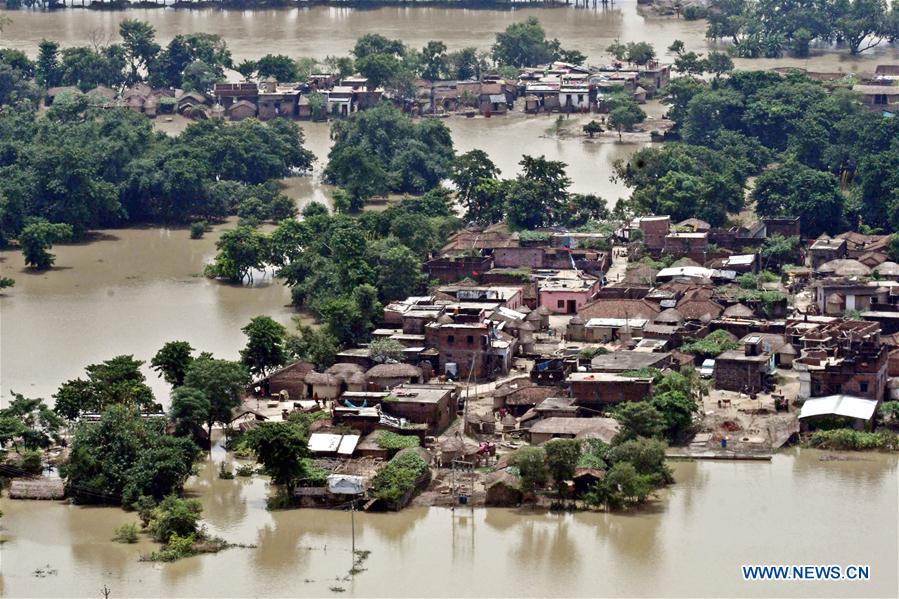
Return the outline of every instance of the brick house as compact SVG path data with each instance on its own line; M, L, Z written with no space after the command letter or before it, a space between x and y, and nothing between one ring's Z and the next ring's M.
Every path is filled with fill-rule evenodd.
M769 377L773 372L775 364L775 356L770 345L759 335L750 335L743 341L744 347L740 349L725 351L715 359L715 388L748 393L758 393L768 386Z
M613 373L589 372L571 372L566 381L570 387L571 396L575 398L578 405L588 407L598 408L628 401L640 401L650 396L652 392L652 379L645 377L636 377Z

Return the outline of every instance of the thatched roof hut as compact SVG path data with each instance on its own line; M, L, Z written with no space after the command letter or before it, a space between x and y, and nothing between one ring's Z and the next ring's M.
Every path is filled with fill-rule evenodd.
M488 476L485 483L486 487L486 505L490 506L507 507L513 507L519 505L523 498L523 494L521 490L520 477L512 473L505 469L493 473Z
M747 306L741 303L737 303L726 308L722 314L726 318L752 318L754 314L753 310Z
M372 383L386 387L391 387L405 382L416 383L422 382L422 371L417 367L410 364L402 363L392 363L390 364L379 364L369 369L366 373L366 380Z
M62 479L57 477L40 477L36 478L17 478L12 481L9 491L9 498L14 499L53 500L59 500L65 498L65 487Z
M865 276L871 274L871 269L859 261L852 259L837 259L826 262L817 269L818 274L830 274L841 277L856 276Z

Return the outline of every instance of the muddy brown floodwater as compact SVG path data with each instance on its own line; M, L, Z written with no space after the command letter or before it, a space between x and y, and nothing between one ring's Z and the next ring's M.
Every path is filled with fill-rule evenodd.
M362 573L343 581L351 565L350 513L335 511L301 510L265 511L266 482L263 478L219 480L215 471L224 454L218 450L188 487L204 504L204 519L210 531L233 542L258 545L256 549L234 549L166 564L138 562L139 555L155 548L150 542L124 546L109 541L115 527L138 518L117 508L80 507L57 503L1 500L2 570L0 594L11 597L95 597L106 584L114 597L379 596L664 596L727 597L734 596L895 597L897 586L897 457L879 454L855 454L852 461L821 461L822 452L792 450L776 455L772 462L674 462L676 483L655 504L633 514L576 513L560 514L501 509L412 508L397 514L356 514L356 547L372 552ZM870 582L744 582L741 575L741 564L869 564ZM41 568L56 572L43 577L34 575Z
M538 17L549 35L560 39L565 47L581 50L593 64L607 61L604 49L617 37L622 41L650 41L660 54L676 39L683 40L689 50L707 50L704 21L688 21L672 18L645 17L638 13L636 0L618 0L608 8L574 10L570 8L498 10L433 7L384 7L362 10L344 7L317 6L308 8L258 10L217 10L131 9L124 11L59 10L51 13L8 11L14 23L3 30L3 44L35 54L41 38L58 39L64 46L90 44L93 39L117 39L119 23L126 18L136 18L148 21L156 28L158 39L165 43L177 34L204 32L219 34L227 41L235 60L254 59L269 53L321 59L329 55L345 55L359 37L370 32L377 32L420 48L430 40L443 40L451 51L471 45L486 51L493 42L495 33L530 16ZM759 60L737 61L744 68L767 68L774 64L792 64L817 70L852 71L863 69L871 71L876 63L897 59L899 48L882 45L855 58L847 52L816 48L809 59Z

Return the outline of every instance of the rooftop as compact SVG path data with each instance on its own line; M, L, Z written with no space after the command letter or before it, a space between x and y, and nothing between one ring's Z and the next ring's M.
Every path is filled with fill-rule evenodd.
M627 350L622 350L602 355L596 356L591 360L591 367L594 371L613 372L621 372L633 370L638 370L644 368L655 367L671 358L669 353L653 353L639 352Z

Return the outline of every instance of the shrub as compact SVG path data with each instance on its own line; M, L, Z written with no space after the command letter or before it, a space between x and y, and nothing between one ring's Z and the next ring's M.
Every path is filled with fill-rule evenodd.
M171 562L186 557L188 557L195 554L194 545L196 542L196 538L195 534L189 534L185 536L181 536L174 532L166 546L158 551L152 553L149 557L149 561L156 561Z
M234 474L231 470L226 468L224 460L220 465L218 476L221 479L225 480L229 480L234 479Z
M418 437L407 435L401 435L388 431L382 431L377 438L377 446L383 449L394 450L399 450L407 448L417 447L420 445Z
M712 358L716 357L725 351L738 348L740 344L725 330L720 329L711 333L704 338L685 343L682 348L682 351L697 355L703 358Z
M184 537L197 534L202 507L199 501L182 499L175 496L168 496L159 503L152 511L148 525L148 530L156 542L167 543L175 534Z
M208 225L206 221L197 221L191 223L190 228L190 235L191 239L198 239L202 238L206 231Z
M250 477L255 473L255 469L254 465L250 464L245 464L237 467L235 471L236 476L241 477Z
M807 442L809 446L822 449L841 450L861 450L882 449L892 451L899 449L899 435L892 432L883 430L874 433L842 428L843 429L822 430L816 431Z
M22 455L21 469L30 474L39 474L43 471L42 454L38 451L25 451Z
M428 465L417 453L410 451L400 453L389 462L373 477L371 491L373 497L389 503L393 503L398 501L415 488L415 483L428 469Z
M708 10L706 7L699 5L689 5L684 8L682 13L685 20L690 21L704 19L708 17Z
M111 539L115 542L132 544L137 542L138 538L138 525L134 522L129 524L125 524L115 529L113 538Z
M518 468L521 479L521 486L523 491L531 493L536 489L542 487L546 484L549 474L546 462L546 454L543 448L536 447L524 447L516 452L513 458L513 464Z

